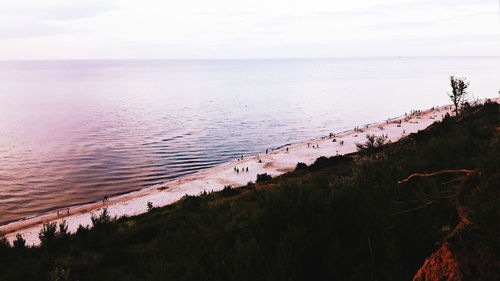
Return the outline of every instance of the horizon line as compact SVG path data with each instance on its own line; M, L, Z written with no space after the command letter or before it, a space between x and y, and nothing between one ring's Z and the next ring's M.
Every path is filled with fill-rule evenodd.
M303 60L336 59L404 59L423 58L421 59L430 58L500 58L500 55L465 55L463 56L457 55L451 56L350 56L328 57L307 57L285 58L64 58L60 59L56 58L38 59L0 59L0 62L17 62L48 61L254 61L277 60Z

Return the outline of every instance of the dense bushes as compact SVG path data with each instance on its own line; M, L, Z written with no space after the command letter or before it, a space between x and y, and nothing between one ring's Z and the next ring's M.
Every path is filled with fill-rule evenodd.
M266 173L262 173L264 174L258 174L256 178L256 183L261 183L269 180L273 178L272 177Z
M93 218L94 229L81 227L76 234L67 236L65 248L54 245L15 250L0 263L0 280L46 280L57 277L73 280L340 280L409 280L423 262L453 230L459 219L455 209L457 192L467 185L481 187L472 190L467 211L478 226L476 234L492 249L500 249L498 240L499 230L498 186L500 153L498 123L498 105L491 103L481 107L472 107L467 118L451 117L423 132L411 135L399 142L386 145L367 153L318 159L313 165L298 164L296 171L270 180L266 177L257 184L235 189L227 186L221 192L205 193L200 196L186 196L177 203L134 217L112 220L106 210ZM396 183L410 174L461 168L479 171L473 185L470 178L462 175L444 174L432 177L417 177L403 184Z
M359 153L360 152L371 152L375 151L379 148L386 143L387 139L383 136L379 136L373 135L368 134L367 136L366 134L366 139L367 139L365 143L356 143L356 147Z

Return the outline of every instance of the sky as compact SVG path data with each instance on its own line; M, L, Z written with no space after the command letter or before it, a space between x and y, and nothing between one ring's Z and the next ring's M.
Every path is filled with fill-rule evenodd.
M184 0L180 1L126 0L0 0L0 60L53 59L142 59L155 58L178 59L242 59L267 58L356 57L397 56L500 56L500 0L281 0Z

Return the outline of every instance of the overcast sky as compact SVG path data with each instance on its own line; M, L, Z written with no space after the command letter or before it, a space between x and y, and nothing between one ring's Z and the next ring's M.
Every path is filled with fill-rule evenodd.
M139 0L127 1L101 0L97 1L73 0L0 0L0 60L37 59L135 58L287 58L393 56L500 56L500 23L499 0L260 0L245 1L231 0Z

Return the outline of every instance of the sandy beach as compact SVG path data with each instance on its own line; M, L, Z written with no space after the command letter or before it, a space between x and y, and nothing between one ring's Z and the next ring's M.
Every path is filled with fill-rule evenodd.
M112 217L131 216L147 212L147 203L151 201L154 207L160 207L173 203L185 195L197 195L204 191L208 192L221 190L224 186L229 185L236 187L242 186L255 181L257 174L266 173L274 177L293 170L299 161L310 165L320 156L333 156L351 153L356 151L356 143L365 143L367 134L383 135L387 137L389 141L394 142L407 135L424 129L436 121L440 121L445 114L450 112L451 104L439 107L418 112L380 123L356 127L359 129L322 137L317 139L288 146L266 153L247 158L239 159L158 185L123 195L110 198L105 202L94 203L58 210L39 216L7 224L0 227L0 231L4 232L9 241L15 240L15 234L20 233L29 245L35 245L39 243L38 235L43 223L67 221L70 233L76 231L79 225L91 225L91 215L100 213L103 207L107 207Z

